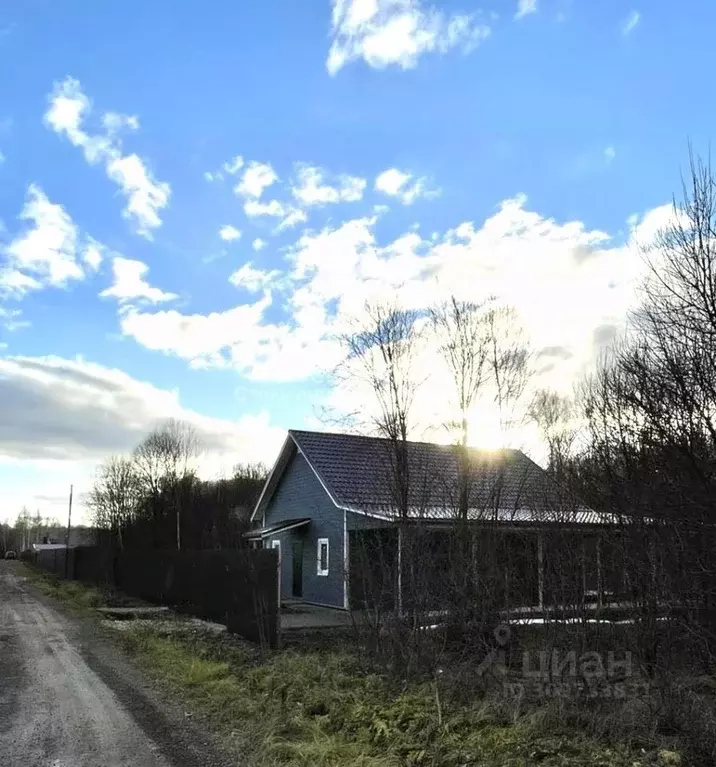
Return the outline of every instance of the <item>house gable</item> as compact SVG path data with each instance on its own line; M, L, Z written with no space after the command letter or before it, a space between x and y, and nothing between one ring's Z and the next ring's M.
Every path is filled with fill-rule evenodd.
M271 545L273 540L281 541L281 591L285 598L292 594L293 558L295 553L302 549L303 594L302 598L307 601L339 607L344 607L344 512L335 505L303 455L294 449L263 509L264 527L286 520L301 518L310 518L311 522L304 528L267 537L265 545ZM327 539L329 547L328 575L319 575L317 564L319 539Z
M319 510L324 514L331 513L337 517L343 514L336 507L322 486L305 458L300 452L294 451L281 475L271 496L267 501L263 511L263 517L266 526L289 519L301 517L314 517L309 511L313 509Z

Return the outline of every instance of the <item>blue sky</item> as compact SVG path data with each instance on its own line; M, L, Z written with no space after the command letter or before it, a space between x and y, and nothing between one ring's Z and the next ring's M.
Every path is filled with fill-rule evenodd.
M368 297L399 292L414 307L451 292L475 299L494 291L518 309L542 359L541 382L566 389L590 368L633 304L640 268L635 245L664 221L685 164L687 141L706 151L714 115L706 73L716 6L708 2L631 4L614 0L517 0L476 3L465 0L265 0L260 3L198 2L162 3L27 0L0 8L0 322L0 517L14 517L22 504L60 515L69 482L86 489L95 464L109 453L129 450L159 417L190 419L205 437L215 471L239 458L270 460L285 428L315 426L317 406L351 407L320 373L337 355L330 333Z

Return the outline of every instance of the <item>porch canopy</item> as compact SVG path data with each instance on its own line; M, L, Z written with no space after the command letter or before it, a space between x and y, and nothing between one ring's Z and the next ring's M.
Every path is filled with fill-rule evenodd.
M293 519L283 520L259 529L250 530L249 532L244 533L244 537L250 540L259 540L263 538L307 525L311 523L311 518L297 518Z

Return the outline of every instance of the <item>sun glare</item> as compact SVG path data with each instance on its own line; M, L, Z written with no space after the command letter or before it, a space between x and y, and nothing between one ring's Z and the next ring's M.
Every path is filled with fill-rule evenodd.
M468 441L471 446L478 448L490 450L496 450L505 447L507 443L507 438L501 426L499 417L496 413L492 413L483 408L473 410L468 419Z

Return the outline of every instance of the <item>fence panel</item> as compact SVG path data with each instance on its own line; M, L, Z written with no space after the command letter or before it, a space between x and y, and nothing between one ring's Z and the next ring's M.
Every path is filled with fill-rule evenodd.
M74 553L74 567L69 576L84 582L96 584L112 584L114 580L114 557L111 550L97 546L79 546L70 550Z
M56 549L43 549L35 552L33 560L38 567L49 572L58 577L65 577L65 567L66 549L62 548ZM70 561L68 567L68 576L72 577L71 566L73 563L72 553L70 553Z
M152 602L167 605L200 618L224 624L230 631L267 647L276 647L278 643L278 568L277 552L273 550L218 550L202 551L138 550L113 554L111 550L100 547L83 546L70 549L67 576L84 582L113 585L125 593ZM65 549L36 552L34 560L37 566L59 577L65 577Z

